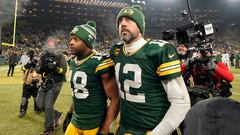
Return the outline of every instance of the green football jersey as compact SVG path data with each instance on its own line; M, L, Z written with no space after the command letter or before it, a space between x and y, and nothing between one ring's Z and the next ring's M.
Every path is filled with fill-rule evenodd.
M139 131L144 131L151 130L157 126L164 116L170 106L166 93L161 82L161 80L169 79L181 76L180 61L175 47L168 43L164 41L148 41L142 48L133 54L129 55L124 51L123 43L119 43L113 46L110 52L111 57L114 62L115 66L115 74L118 85L120 92L121 99L120 100L120 112L121 110L120 124L127 128L132 129Z
M109 58L104 57L100 55L96 54L96 52L90 52L87 56L80 60L72 59L69 61L70 73L70 83L72 92L73 106L74 111L73 112L72 123L78 128L85 130L87 130L99 127L102 123L105 117L106 110L107 104L107 98L105 94L104 89L101 78L101 75L105 73L113 73L114 68L113 67L113 61Z

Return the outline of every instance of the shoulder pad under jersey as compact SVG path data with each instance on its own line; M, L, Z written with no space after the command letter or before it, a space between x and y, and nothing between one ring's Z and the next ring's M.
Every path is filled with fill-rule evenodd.
M124 45L124 42L122 41L119 42L114 44L114 46L119 46Z
M166 44L169 44L169 42L162 40L153 40L148 43L150 44L156 44L160 46L161 47L162 47Z
M101 60L102 59L102 55L95 50L92 51L96 53L91 57L91 59L96 58L96 59Z
M162 52L166 52L165 51L170 49L171 48L176 48L168 42L163 40L152 40L151 42L150 40L148 47L146 48L146 52L148 56L152 56L161 55Z

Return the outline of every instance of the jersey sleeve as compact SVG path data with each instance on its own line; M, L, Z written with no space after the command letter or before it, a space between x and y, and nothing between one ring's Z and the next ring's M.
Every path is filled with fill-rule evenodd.
M157 67L156 68L156 72L158 75L162 80L175 78L179 76L181 76L181 69L179 56L177 52L175 47L167 42L163 41L161 42L153 42L154 45L153 46L151 49L152 50L151 55L153 56L154 62Z
M112 59L111 60L110 56L103 56L101 60L100 59L100 63L96 68L95 72L97 76L100 76L104 74L104 73L108 73L112 75L114 75L114 63Z
M114 44L112 48L110 50L110 57L113 61L114 59L114 57L119 54L121 49L120 49L122 45L123 47L123 42L119 42L119 43Z
M114 49L115 51L114 47L115 49L114 45L112 48L111 46L110 53L110 57L113 61L114 57Z

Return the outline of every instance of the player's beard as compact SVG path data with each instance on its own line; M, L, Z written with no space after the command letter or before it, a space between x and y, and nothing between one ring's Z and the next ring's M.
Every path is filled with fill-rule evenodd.
M121 41L122 39L125 43L129 44L133 41L135 41L133 40L137 37L132 33L129 34L121 36Z

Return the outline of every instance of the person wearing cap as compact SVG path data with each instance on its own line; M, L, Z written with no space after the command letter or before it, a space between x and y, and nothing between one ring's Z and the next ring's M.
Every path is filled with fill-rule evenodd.
M134 5L133 6L122 8L117 16L116 21L120 38L122 41L116 44L111 48L110 55L115 65L115 75L117 80L120 93L120 123L116 133L118 135L130 134L135 135L144 135L148 134L155 135L169 135L174 130L175 130L182 121L190 107L190 102L186 87L182 78L181 75L180 61L175 47L166 41L161 40L156 41L152 40L147 41L143 38L145 30L145 18L140 6Z
M38 91L37 100L37 104L39 108L45 112L45 119L44 126L45 130L39 135L49 135L55 132L55 128L60 124L61 117L63 116L63 113L58 111L54 108L54 105L60 92L64 82L66 81L66 76L65 76L67 69L67 63L65 58L63 55L63 53L58 50L58 46L57 42L53 43L47 43L47 47L44 51L40 56L40 58L36 66L36 69L37 73L41 74L42 78L42 83Z
M70 39L69 43L70 53L76 57L70 59L68 62L70 69L70 84L72 91L72 105L68 112L68 116L72 116L71 121L66 130L65 135L93 135L100 134L104 135L109 133L110 125L117 115L119 106L119 97L117 84L115 79L114 72L113 61L109 57L100 55L100 54L93 50L93 44L96 39L96 23L93 21L88 21L86 24L78 25L74 27L70 34ZM107 105L107 99L111 101L108 107Z

